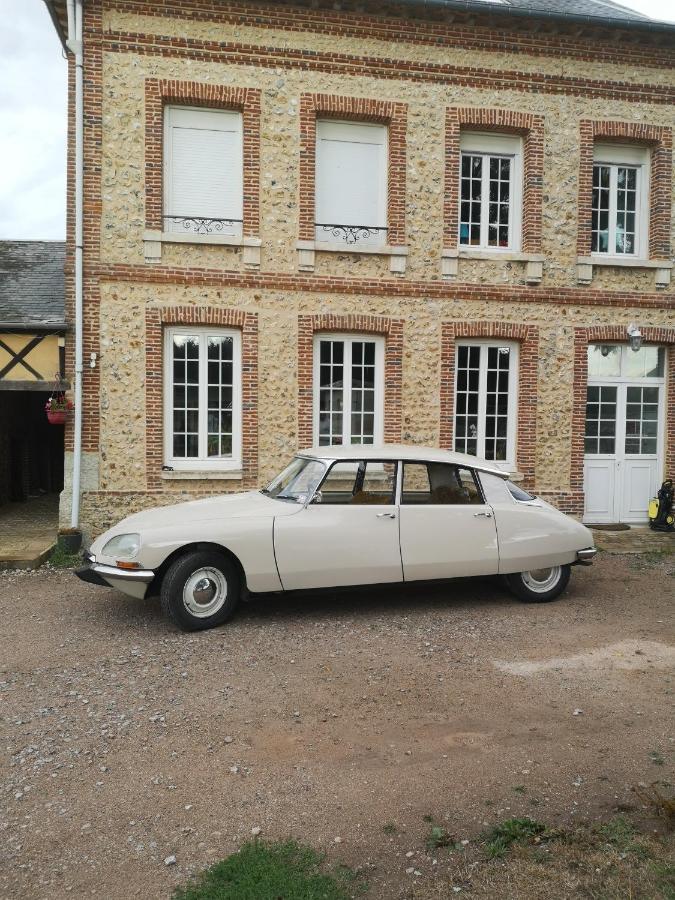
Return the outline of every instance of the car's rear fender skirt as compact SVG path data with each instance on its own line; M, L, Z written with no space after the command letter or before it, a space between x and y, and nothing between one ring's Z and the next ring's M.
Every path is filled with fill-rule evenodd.
M577 562L577 550L564 551L551 552L539 554L533 553L520 557L514 557L505 561L500 560L499 569L499 574L503 575L562 565L569 565Z
M166 572L175 560L192 552L205 551L217 552L228 558L235 567L239 575L242 592L246 592L246 573L238 557L228 548L214 542L202 541L187 543L179 547L170 553L155 572L155 577L148 587L145 597L159 596L163 579Z

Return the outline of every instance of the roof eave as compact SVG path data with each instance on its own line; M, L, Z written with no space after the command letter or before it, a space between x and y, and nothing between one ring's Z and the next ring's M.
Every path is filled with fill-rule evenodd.
M62 46L64 53L68 53L67 40L67 36L59 18L54 0L43 0L46 6Z

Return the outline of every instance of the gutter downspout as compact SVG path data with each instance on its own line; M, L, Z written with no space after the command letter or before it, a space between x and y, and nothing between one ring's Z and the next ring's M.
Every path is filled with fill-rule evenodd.
M71 512L71 528L78 528L80 515L82 440L82 388L83 366L83 122L84 118L83 101L83 0L67 0L68 28L68 48L75 56L75 343L74 434Z

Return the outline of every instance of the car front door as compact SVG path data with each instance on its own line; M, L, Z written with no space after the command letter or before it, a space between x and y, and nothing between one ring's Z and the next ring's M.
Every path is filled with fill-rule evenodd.
M485 502L473 470L450 464L431 462L404 462L400 502L400 542L404 576L407 581L493 574L497 573L499 561L496 525L492 507Z
M396 582L403 580L399 540L398 508L395 504L397 464L391 461L363 461L342 461L334 463L321 485L315 501L294 515L276 518L274 528L274 548L280 577L285 590Z

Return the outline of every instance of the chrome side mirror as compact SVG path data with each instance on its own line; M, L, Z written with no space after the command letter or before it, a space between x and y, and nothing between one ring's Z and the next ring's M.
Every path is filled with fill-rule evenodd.
M311 501L311 504L318 504L322 503L322 495L321 491L317 490L314 495Z

